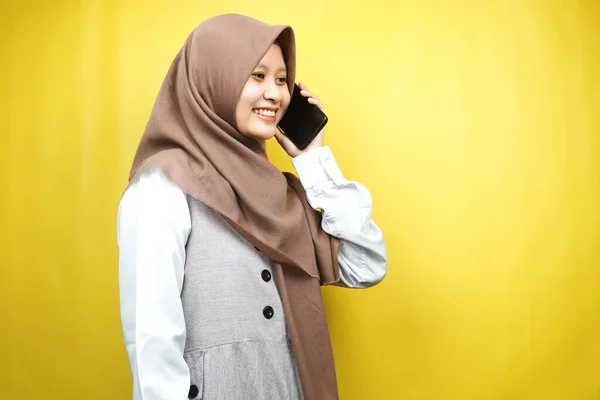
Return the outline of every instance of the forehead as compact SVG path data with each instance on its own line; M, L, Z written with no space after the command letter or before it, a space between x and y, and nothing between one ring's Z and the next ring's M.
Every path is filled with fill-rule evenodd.
M259 67L274 69L286 69L285 61L284 60L282 51L280 47L274 44L273 44L257 65L257 69Z

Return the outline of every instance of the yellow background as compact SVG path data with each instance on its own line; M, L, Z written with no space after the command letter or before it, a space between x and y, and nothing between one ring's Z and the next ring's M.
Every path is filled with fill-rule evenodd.
M291 24L297 32L299 77L322 98L330 119L325 136L347 178L365 183L374 198L374 219L383 228L389 251L389 274L382 285L366 291L325 288L342 399L475 400L585 400L600 399L600 2L596 0L565 1L502 0L492 1L443 0L254 2L240 0L200 1L34 1L2 0L0 15L0 261L3 271L0 280L0 399L129 399L131 383L118 312L116 210L135 149L167 67L189 32L202 20L217 13L241 12L271 23ZM292 165L275 143L268 144L274 163L287 171Z

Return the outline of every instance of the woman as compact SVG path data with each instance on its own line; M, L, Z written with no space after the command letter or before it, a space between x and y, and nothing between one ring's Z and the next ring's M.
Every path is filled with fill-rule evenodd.
M295 40L290 26L270 26L248 17L231 14L214 17L200 24L187 39L167 73L137 151L126 190L119 206L118 239L120 252L119 269L122 324L133 377L134 399L328 399L338 398L330 340L319 286L333 284L354 288L373 286L385 277L387 266L386 252L381 231L371 219L371 197L362 185L344 179L328 147L322 146L323 132L302 152L276 129L289 102L295 76ZM299 178L281 172L268 161L264 142L273 136L291 157ZM301 83L302 94L322 109L320 100Z

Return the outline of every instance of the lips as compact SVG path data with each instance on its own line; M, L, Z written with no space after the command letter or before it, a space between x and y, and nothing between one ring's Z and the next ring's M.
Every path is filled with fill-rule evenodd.
M271 123L276 122L276 117L278 109L272 108L254 108L252 111L255 115L264 121L267 122Z
M277 110L264 108L257 108L253 109L253 111L254 113L259 115L266 116L275 117L276 113Z

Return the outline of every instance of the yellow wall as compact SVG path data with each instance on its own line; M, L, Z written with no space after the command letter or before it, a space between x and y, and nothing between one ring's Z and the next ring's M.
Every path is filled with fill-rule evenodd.
M503 0L491 1L443 0L254 2L240 0L202 1L2 1L0 16L0 262L3 272L0 281L0 399L128 399L131 385L118 314L116 210L137 142L167 67L191 28L214 13L241 12L272 23L290 23L298 33L299 77L323 99L330 119L326 137L347 177L365 183L374 197L374 217L385 232L391 261L386 283L369 291L325 289L342 399L472 400L591 400L600 398L600 39L600 3L596 0L565 1ZM269 146L273 161L284 169L292 166L273 142Z

